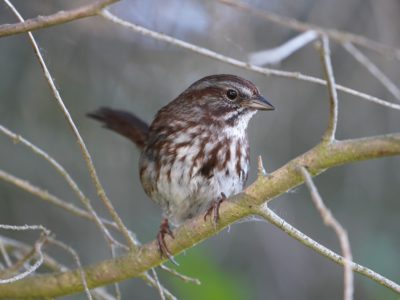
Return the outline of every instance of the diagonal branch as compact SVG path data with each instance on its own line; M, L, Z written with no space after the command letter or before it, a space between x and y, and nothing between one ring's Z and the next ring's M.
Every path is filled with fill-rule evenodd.
M65 168L52 157L44 151L21 136L14 133L0 124L0 132L12 139L14 143L20 143L30 149L34 153L46 160L65 180L78 197L81 202L87 209L88 213L85 212L78 208L74 208L73 206L62 201L56 197L46 193L40 192L38 189L26 182L22 182L18 179L11 182L15 183L23 183L18 185L28 187L27 191L37 191L36 195L44 195L44 198L60 204L60 200L62 204L75 212L79 212L80 216L90 217L89 219L94 221L103 234L107 242L113 244L120 245L120 243L114 239L95 211L91 204L90 199L86 197L76 183L65 169ZM0 178L2 175L0 169Z
M223 4L237 8L269 21L300 32L312 30L322 35L326 35L331 39L339 43L343 43L350 42L357 45L376 52L388 57L394 57L400 61L400 49L388 46L362 36L346 32L325 28L286 17L266 11L262 11L251 6L250 5L233 0L218 0Z
M327 84L326 80L296 72L285 71L276 69L261 67L250 64L247 62L232 58L206 48L201 47L170 36L129 22L121 19L106 10L103 10L100 15L109 20L130 30L152 38L158 40L175 45L176 46L231 65L258 73L267 76L274 76L305 81L325 86ZM335 84L335 88L338 90L346 93L383 106L389 107L393 109L400 110L400 105L363 93L342 85Z
M101 200L114 221L117 225L119 230L126 240L130 248L135 249L136 247L136 242L124 224L111 202L108 198L98 176L90 154L68 110L65 105L49 71L38 46L31 32L28 32L29 40L33 48L35 54L38 60L50 89L67 122L72 131L79 146L83 157L86 163L89 173L98 195ZM24 20L15 7L11 3L9 0L4 0L6 3L21 22L25 21ZM112 242L115 240L110 240L108 241Z
M344 272L344 300L352 300L354 291L354 279L352 267L352 255L349 241L348 236L346 230L342 226L336 219L325 205L313 181L311 176L305 167L300 167L301 173L310 192L311 197L325 224L330 227L334 230L339 239L344 259L343 258Z
M66 211L74 215L87 219L94 221L93 215L78 207L70 203L63 200L43 189L31 184L27 181L10 174L0 169L0 179L12 184L25 191L35 196L56 206L61 208ZM115 223L105 219L100 218L101 222L107 226L111 228L118 229Z
M120 0L101 0L90 4L80 7L76 9L65 11L60 11L54 14L46 16L40 16L13 24L8 24L0 25L0 37L8 36L27 32L62 24L83 18L92 16L97 15L99 11L112 4Z
M314 176L321 173L327 169L347 163L395 155L400 155L400 133L367 138L339 141L331 144L321 143L302 155L292 160L268 176L261 176L242 193L235 196L221 205L220 210L220 219L217 225L212 222L204 222L202 215L185 223L174 231L175 239L166 238L168 248L173 255L177 254L216 234L228 226L244 217L258 213L261 205L299 185L304 181L298 170L298 165L307 165L310 172ZM138 276L160 264L166 259L160 257L156 240L141 247L138 252L133 251L120 257L106 260L84 268L89 288L100 286ZM79 292L84 290L77 270L31 277L12 283L0 287L0 297L6 298L41 297L54 297ZM394 283L388 287L400 294L400 286Z
M342 44L342 46L362 65L379 81L380 81L383 86L398 100L400 100L400 90L393 81L380 70L372 61L351 43L349 42Z
M258 210L257 215L259 216L281 229L291 237L297 240L304 245L308 247L327 258L340 265L344 265L344 258L336 253L320 244L289 224L270 209L265 205ZM361 265L351 262L351 266L354 271L366 277L371 279L377 283L390 289L400 294L400 285L369 269Z

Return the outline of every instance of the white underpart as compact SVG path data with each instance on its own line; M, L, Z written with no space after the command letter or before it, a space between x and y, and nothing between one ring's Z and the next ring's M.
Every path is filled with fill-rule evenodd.
M163 210L164 214L170 221L173 225L178 225L187 219L197 215L207 209L213 200L218 200L223 192L227 197L238 193L242 190L248 173L247 150L246 128L250 119L255 112L249 112L241 117L239 123L232 127L228 127L221 130L212 130L204 125L193 127L173 138L176 143L191 142L186 146L178 148L174 158L170 157L173 161L170 176L168 176L169 164L162 165L159 176L159 180L156 180L156 174L154 162L147 161L148 166L152 170L146 178L141 179L154 187L151 198L160 204ZM202 175L200 171L206 161L211 158L210 152L216 147L217 143L226 139L227 137L231 142L223 146L219 151L217 155L218 161L225 161L229 149L230 157L224 170L214 170L211 177L207 178ZM209 141L204 147L204 157L197 160L191 172L191 167L195 159L201 151L201 141L209 137ZM236 165L237 161L237 146L240 142L240 167L243 171L238 174ZM199 138L192 138L192 134L196 134ZM216 132L210 137L210 132Z

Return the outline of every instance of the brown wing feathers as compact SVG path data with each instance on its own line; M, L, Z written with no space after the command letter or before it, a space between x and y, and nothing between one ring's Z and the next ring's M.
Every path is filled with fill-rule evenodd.
M143 121L134 115L128 112L120 110L116 110L106 107L102 107L95 111L87 114L87 116L101 122L104 127L114 131L129 139L135 143L139 149L143 149L146 145L148 137L149 126Z

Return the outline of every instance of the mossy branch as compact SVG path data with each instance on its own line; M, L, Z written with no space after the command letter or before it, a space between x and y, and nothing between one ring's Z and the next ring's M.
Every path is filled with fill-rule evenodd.
M204 222L202 215L187 222L174 231L175 240L167 237L167 243L171 253L175 255L218 233L226 227L245 217L258 213L260 206L302 183L304 179L298 171L298 166L306 166L312 176L317 175L330 168L348 163L396 155L400 155L400 133L391 134L366 138L341 141L337 141L328 144L321 143L305 153L292 160L282 167L267 176L259 176L256 181L241 193L233 197L221 205L219 222L216 226L210 221ZM153 241L141 247L139 251L131 252L120 257L106 260L84 268L84 270L89 288L105 285L131 278L138 277L146 271L161 264L165 259L160 257L156 241ZM76 293L83 291L83 286L78 270L46 275L38 275L5 285L0 285L0 298L53 297Z

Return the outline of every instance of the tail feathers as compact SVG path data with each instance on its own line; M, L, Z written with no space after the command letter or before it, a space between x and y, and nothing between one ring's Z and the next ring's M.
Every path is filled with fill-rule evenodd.
M87 114L87 116L93 119L100 121L104 127L116 132L129 139L135 143L138 148L143 149L146 145L148 139L148 135L149 127L146 123L134 115L128 112L120 110L116 110L106 107L102 107L97 110L93 112Z

